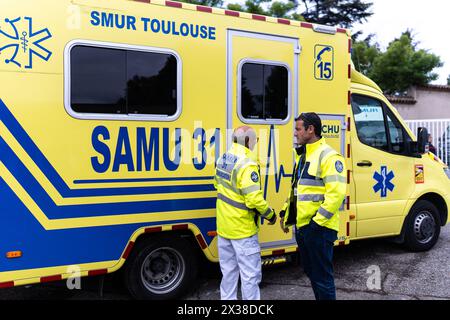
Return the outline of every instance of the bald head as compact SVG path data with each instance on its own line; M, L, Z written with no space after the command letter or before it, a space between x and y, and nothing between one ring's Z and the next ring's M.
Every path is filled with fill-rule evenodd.
M256 133L253 128L252 128L248 126L242 126L237 128L236 128L233 133L232 139L234 143L237 143L248 148L248 149L253 150L256 144L257 140Z

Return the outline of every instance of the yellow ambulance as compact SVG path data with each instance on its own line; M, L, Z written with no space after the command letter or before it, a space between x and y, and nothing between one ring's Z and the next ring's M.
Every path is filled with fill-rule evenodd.
M393 236L413 250L427 250L436 243L441 227L448 222L450 175L448 168L437 158L425 151L425 130L420 131L417 139L374 83L352 69L350 32L344 29L170 1L82 0L0 0L0 288L104 274L123 270L126 284L134 297L161 299L179 297L195 279L203 256L214 262L218 261L215 216L216 192L213 185L216 159L230 146L230 131L242 124L252 125L259 135L258 149L264 194L275 211L280 210L288 194L294 162L293 145L294 118L301 112L315 111L322 116L323 135L347 160L348 195L341 208L338 245L348 244L350 240ZM264 263L275 263L298 251L293 233L284 234L278 224L270 226L262 221L260 239Z

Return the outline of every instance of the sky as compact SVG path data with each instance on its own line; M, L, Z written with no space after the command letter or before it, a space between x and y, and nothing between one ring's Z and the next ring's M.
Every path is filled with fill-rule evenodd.
M408 29L412 29L415 41L419 42L418 49L424 49L439 56L444 63L443 67L433 70L441 76L432 84L447 84L447 78L450 74L450 42L448 39L448 33L450 29L449 7L446 6L446 0L370 0L373 4L371 12L375 13L368 20L362 24L353 25L352 32L362 30L364 35L375 34L374 40L378 42L383 50L386 48L390 41L400 36L402 32Z
M439 79L431 83L434 84L447 84L447 78L450 74L450 40L448 40L448 34L450 30L450 25L449 8L446 0L362 0L365 2L373 2L371 10L374 14L365 22L361 24L355 24L352 29L353 33L357 31L363 31L363 36L375 33L373 40L379 43L382 49L385 50L389 43L400 36L402 32L408 29L412 29L415 41L419 42L418 49L424 49L439 56L445 65L432 71L439 74ZM231 0L224 3L244 3L246 0Z

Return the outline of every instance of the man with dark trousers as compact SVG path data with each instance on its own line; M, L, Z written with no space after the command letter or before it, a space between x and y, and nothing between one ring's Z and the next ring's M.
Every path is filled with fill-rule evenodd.
M339 227L339 209L342 205L346 194L347 181L344 158L336 151L327 144L321 134L322 125L320 117L314 113L302 113L296 120L295 131L294 135L298 144L295 169L292 180L292 186L288 200L280 213L282 229L286 232L288 227L295 224L296 238L299 249L301 262L312 286L316 300L336 300L336 294L333 270L333 249Z

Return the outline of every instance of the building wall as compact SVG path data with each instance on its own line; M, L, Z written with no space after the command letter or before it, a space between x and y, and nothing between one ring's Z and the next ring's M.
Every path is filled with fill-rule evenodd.
M431 86L427 87L411 88L407 94L417 102L414 104L398 103L394 98L392 104L394 105L405 120L437 119L450 119L450 86Z

